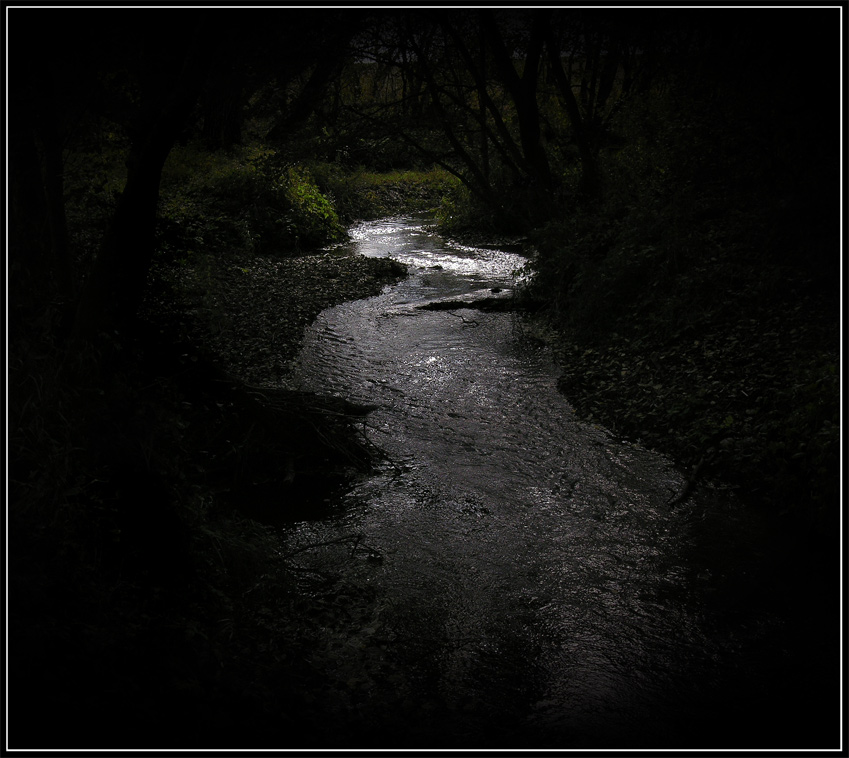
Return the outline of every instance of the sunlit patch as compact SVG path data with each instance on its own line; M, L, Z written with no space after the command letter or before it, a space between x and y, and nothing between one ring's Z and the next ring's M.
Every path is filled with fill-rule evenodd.
M505 251L468 246L446 241L422 224L411 224L407 219L391 219L374 222L363 222L349 230L353 248L358 254L371 257L391 257L415 268L431 270L435 273L496 283L507 283L515 280L527 262L523 256Z
M526 502L532 507L541 510L548 510L558 506L558 498L551 488L540 486L532 486L527 488L527 493Z
M435 385L446 385L452 378L454 373L450 362L443 357L434 355L430 355L418 358L413 358L407 362L408 370L414 384L427 383L432 391Z

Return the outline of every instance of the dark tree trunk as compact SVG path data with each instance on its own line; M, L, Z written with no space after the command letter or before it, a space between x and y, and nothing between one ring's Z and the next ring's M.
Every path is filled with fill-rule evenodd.
M441 89L437 83L431 67L425 62L422 67L424 78L431 96L432 105L435 113L455 154L465 166L469 175L463 176L455 170L448 169L463 182L466 187L486 205L501 213L502 206L498 198L494 193L487 177L478 163L463 145L455 132L451 119L443 107L440 97ZM411 47L421 61L426 61L426 57L411 37L410 43ZM444 168L449 168L445 163L438 161ZM411 139L407 137L410 142L414 144Z
M45 268L50 258L50 243L48 229L46 200L34 129L24 125L12 125L9 130L9 160L8 173L10 190L9 201L9 221L10 266L13 276L17 270L29 273Z
M581 115L577 101L572 90L572 85L563 68L561 56L561 52L554 41L553 36L549 31L546 42L549 62L562 102L572 125L581 161L581 175L579 191L583 199L595 199L601 192L597 152L593 144L589 128Z
M40 62L32 61L12 99L16 118L9 131L12 236L14 262L17 267L39 272L38 276L44 280L52 280L56 293L69 302L74 294L64 202L64 188L62 146L54 93L50 73Z
M140 303L154 248L154 229L161 174L165 161L198 98L206 73L213 42L198 37L184 58L182 69L170 91L164 90L161 99L149 102L141 114L127 162L128 171L126 184L92 270L81 292L74 328L74 344L94 341L104 333L122 336L133 323Z
M308 80L289 108L280 117L266 135L266 139L272 142L281 142L291 130L303 124L316 110L330 83L341 75L350 42L359 27L354 22L344 19L336 22L337 26L317 56L317 61Z
M152 145L132 148L128 163L127 181L91 272L82 290L75 325L75 336L83 340L92 340L101 332L123 332L131 325L141 300L146 274L151 262L154 242L154 228L161 171L168 151Z
M213 150L224 149L240 144L242 140L243 110L244 104L243 100L244 80L238 71L217 74L209 83L202 98L203 103L202 110L203 120L202 137L208 148Z
M523 71L521 76L516 72L511 55L505 45L492 11L483 11L481 15L482 28L491 48L495 67L515 105L525 166L529 175L536 185L542 201L552 188L552 180L547 156L541 138L540 116L537 101L537 89L540 59L543 45L543 30L548 15L539 13L535 16Z
M478 117L481 125L480 136L480 149L483 174L488 182L490 177L489 142L489 137L487 125L487 104L488 94L486 90L486 48L485 35L481 29L479 44L480 76L476 82L478 90L479 108Z
M64 173L61 141L56 125L55 115L44 122L44 126L39 130L42 149L42 169L44 180L49 235L56 280L61 293L68 301L74 297L74 282L72 276L64 197Z
M461 55L478 91L479 107L476 116L481 129L481 147L483 172L488 178L488 146L491 141L504 163L517 177L522 174L524 159L521 151L512 138L499 109L490 96L487 90L486 67L486 35L480 29L479 55L476 59L462 37L452 25L448 19L444 19L442 26L451 37L454 46ZM492 121L492 129L488 125L488 121Z

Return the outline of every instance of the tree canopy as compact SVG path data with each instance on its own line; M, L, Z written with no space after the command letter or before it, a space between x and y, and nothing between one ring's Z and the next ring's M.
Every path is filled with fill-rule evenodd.
M506 229L526 230L564 215L576 202L597 203L608 195L611 158L637 138L624 132L623 108L633 124L641 107L666 135L693 139L684 161L703 165L702 174L723 163L697 144L712 132L728 131L739 149L790 191L800 190L815 217L832 210L827 194L817 201L810 192L837 182L837 130L827 137L837 106L814 92L837 91L839 65L834 48L817 43L831 21L826 13L772 13L768 19L757 10L483 9L53 9L14 8L9 11L10 156L13 267L36 265L64 300L79 300L74 331L81 337L133 318L153 252L161 170L174 144L199 139L213 152L252 140L293 156L380 169L438 165L458 178L482 211ZM125 184L96 254L85 263L69 241L65 207L74 153L102 150L104 144L124 150ZM654 106L662 92L666 111L662 117Z

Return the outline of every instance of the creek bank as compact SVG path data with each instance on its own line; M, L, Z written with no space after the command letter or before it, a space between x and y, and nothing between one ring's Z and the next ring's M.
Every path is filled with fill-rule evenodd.
M333 687L315 672L330 667L335 651L321 645L357 639L369 622L370 602L332 575L301 571L296 559L282 554L280 538L261 521L314 516L332 491L348 477L368 469L377 454L355 426L371 408L279 386L277 372L297 355L305 326L325 307L379 293L386 284L406 275L406 268L394 262L328 253L296 258L198 257L189 265L156 266L138 333L103 383L90 387L45 386L31 410L57 446L53 456L30 457L27 445L13 444L16 479L10 511L10 590L15 610L8 629L16 657L9 673L16 744L44 748L268 747L313 745L327 715L309 707ZM48 507L56 509L54 518L43 517ZM56 727L45 734L45 718Z
M657 290L646 294L637 311L612 319L605 330L576 330L562 324L547 304L524 322L530 335L551 345L563 372L557 386L582 417L673 457L688 475L698 470L697 483L732 490L747 501L785 515L821 536L833 528L834 506L839 496L839 357L838 322L830 318L828 303L814 295L794 294L772 300L725 292L723 307L707 317L694 308L690 323L666 321L668 294Z
M406 266L393 260L352 255L336 252L325 252L297 257L254 256L250 255L204 256L184 265L161 266L155 271L156 293L148 304L147 317L154 322L168 320L158 328L164 334L175 334L178 340L194 345L229 373L250 384L279 387L300 348L304 330L322 310L337 304L379 294L383 287L407 276Z
M206 482L246 515L267 522L319 512L331 493L352 475L367 471L379 454L355 428L355 422L373 409L336 398L294 391L285 387L289 366L298 356L305 329L322 310L337 304L378 294L384 286L407 276L407 267L393 260L328 252L296 257L242 256L205 258L193 265L158 270L159 296L150 306L147 319L162 334L175 334L165 364L170 363L196 443L189 447L203 452L197 466L208 473Z

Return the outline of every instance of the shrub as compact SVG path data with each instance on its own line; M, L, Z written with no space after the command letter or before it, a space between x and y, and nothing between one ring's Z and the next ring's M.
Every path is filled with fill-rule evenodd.
M188 257L195 251L219 253L228 251L267 254L294 255L344 240L345 232L329 198L322 192L305 167L283 161L276 152L266 148L252 147L240 148L230 153L210 153L191 147L176 149L170 158L163 176L158 243L160 254L172 259Z
M276 181L273 187L281 206L286 209L281 220L286 236L294 238L296 246L300 249L308 249L322 247L345 238L346 234L332 203L321 191L311 176L309 170L302 166L290 166Z

